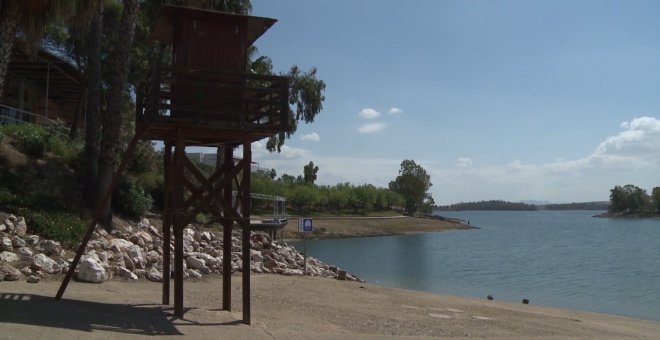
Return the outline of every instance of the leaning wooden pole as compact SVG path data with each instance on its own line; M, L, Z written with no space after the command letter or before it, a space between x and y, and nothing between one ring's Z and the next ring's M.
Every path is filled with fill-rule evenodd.
M103 209L108 203L117 184L120 177L125 170L138 142L147 130L149 128L139 128L129 144L122 158L122 160L117 170L113 175L111 182L104 195L100 205L95 212L86 232L66 275L60 286L55 298L55 300L60 300L64 293L70 281L91 237L96 226L100 220L104 209Z
M251 272L250 259L250 239L251 233L250 216L251 202L250 193L251 189L250 187L251 183L250 179L251 175L251 162L252 164L251 144L249 140L243 143L243 164L241 184L242 199L241 206L242 214L241 223L243 231L242 236L242 272L243 322L248 325L251 325L250 287L250 276Z

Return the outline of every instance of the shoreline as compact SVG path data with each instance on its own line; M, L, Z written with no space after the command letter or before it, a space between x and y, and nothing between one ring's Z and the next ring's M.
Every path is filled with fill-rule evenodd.
M593 339L652 338L660 333L660 322L614 315L500 301L444 295L381 286L367 283L349 282L324 278L260 274L252 276L252 326L240 324L242 308L240 299L234 300L232 312L220 310L222 280L216 277L186 281L184 288L186 312L183 319L174 318L170 306L160 306L160 284L146 281L130 282L115 280L97 284L74 283L59 303L52 299L61 281L47 280L35 285L23 281L0 283L0 321L4 334L15 338L96 339L115 337L140 338L147 336L184 335L194 338L222 337L235 339L270 338L278 339L299 338L337 338L444 337L518 339L541 338L584 338ZM241 279L236 275L232 279L232 295L239 294Z
M342 217L313 217L314 228L314 232L308 234L306 239L333 239L356 238L403 235L428 232L436 232L452 230L473 230L479 228L454 221L447 220L405 216L368 217L352 216ZM298 216L291 216L289 223L283 228L283 240L290 241L302 240L303 238L298 231Z

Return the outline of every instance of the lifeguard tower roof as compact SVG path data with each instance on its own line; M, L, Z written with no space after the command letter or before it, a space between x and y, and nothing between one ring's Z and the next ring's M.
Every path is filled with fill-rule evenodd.
M174 40L175 25L193 19L206 21L239 22L243 23L247 28L246 41L248 45L252 44L271 27L278 20L270 18L253 16L248 16L202 9L171 5L163 5L160 14L150 38L157 41L168 44L172 44Z

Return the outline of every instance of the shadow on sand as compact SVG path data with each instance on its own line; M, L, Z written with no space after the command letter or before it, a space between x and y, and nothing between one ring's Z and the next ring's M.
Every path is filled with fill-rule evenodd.
M50 296L26 294L0 293L0 322L32 325L84 331L90 332L94 330L99 330L129 334L150 335L184 335L175 328L175 317L169 313L160 305L136 305L103 303L64 299L56 301Z

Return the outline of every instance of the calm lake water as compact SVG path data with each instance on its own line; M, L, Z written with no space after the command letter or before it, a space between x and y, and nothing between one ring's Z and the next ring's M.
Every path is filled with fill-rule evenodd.
M495 299L519 302L526 297L534 304L617 314L660 321L660 219L612 219L592 218L598 211L570 211L498 212L472 211L468 212L441 212L440 215L468 220L480 230L441 232L399 236L330 240L307 241L308 254L325 262L334 264L372 283L388 286L446 294L481 297L491 294ZM302 250L302 243L297 243L296 247Z

